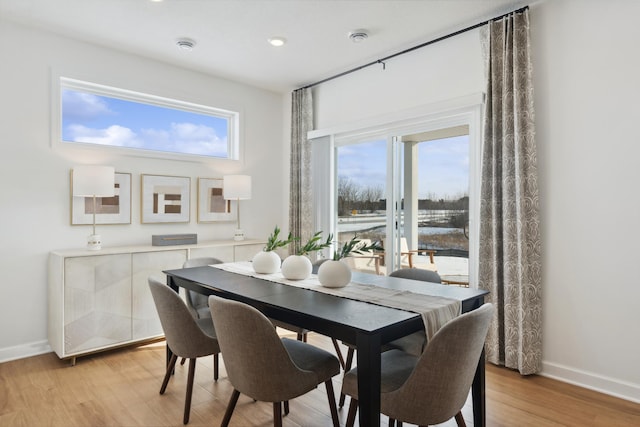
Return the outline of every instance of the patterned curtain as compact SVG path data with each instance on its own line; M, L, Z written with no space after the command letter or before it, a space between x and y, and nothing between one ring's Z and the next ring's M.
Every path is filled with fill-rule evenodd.
M529 14L527 9L490 23L484 30L483 44L487 80L482 164L479 268L479 287L491 291L487 300L496 304L497 310L487 339L486 352L488 361L518 370L523 375L540 372L542 353L541 252L537 171L537 157L535 140L532 71L530 59Z
M313 106L311 88L297 90L292 93L291 140L290 181L290 197L289 230L304 241L313 235L313 228L311 186L311 146L307 138L307 132L313 129Z

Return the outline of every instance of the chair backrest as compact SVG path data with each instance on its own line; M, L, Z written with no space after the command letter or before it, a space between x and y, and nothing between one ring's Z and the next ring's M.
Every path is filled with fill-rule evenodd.
M319 267L325 262L329 260L328 258L323 258L325 259L319 259L313 262L312 265L312 272L313 274L317 274Z
M405 383L398 390L382 395L382 411L390 417L413 424L428 425L443 423L456 415L463 406L467 398L484 344L491 319L495 310L492 304L486 303L482 307L457 317L443 326L428 343L415 368Z
M148 283L160 320L168 346L178 357L193 358L213 354L212 338L203 333L180 296L165 284L152 277L148 277Z
M212 257L201 257L197 258L193 258L186 260L183 264L183 268L186 268L203 266L224 263L220 259Z
M368 250L358 253L354 252L347 257L343 258L343 261L349 266L351 270L376 274L379 273L380 258L372 250ZM359 239L356 249L371 245L372 243L371 239Z
M409 266L409 249L406 237L401 237L400 242L401 264L400 265L405 267ZM393 242L389 239L383 237L382 242L383 247L386 250L391 248Z
M198 293L190 290L186 290L185 295L185 299L191 313L196 318L209 317L208 302L207 296ZM222 263L223 261L213 257L201 257L199 258L194 258L186 260L183 264L183 268L197 267Z
M236 390L259 401L274 402L284 401L304 393L317 384L317 375L312 372L299 369L292 361L269 319L256 309L246 304L210 295L209 304L229 380Z
M391 272L388 276L417 280L434 283L442 283L441 277L437 272L430 270L415 268L409 269L401 269Z

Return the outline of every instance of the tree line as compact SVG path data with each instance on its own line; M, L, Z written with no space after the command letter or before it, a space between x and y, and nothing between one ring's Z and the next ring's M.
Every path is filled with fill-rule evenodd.
M386 210L386 199L383 198L384 194L383 188L378 185L360 185L356 183L349 178L344 176L339 176L337 189L338 203L338 216L350 216L354 211L360 213L370 213ZM468 218L469 199L467 194L459 197L443 198L437 198L432 196L428 198L418 200L418 210L432 210L452 211L453 213L448 217L446 222L450 227L462 229L464 236L468 239ZM435 224L431 224L442 226L442 222Z
M338 203L338 216L344 216L349 215L353 210L363 213L368 213L382 210L386 210L386 200L384 197L384 189L378 185L361 185L355 182L348 177L343 176L339 176L337 189ZM418 210L449 210L468 211L469 199L467 195L458 197L446 198L436 198L433 196L423 199L418 199Z

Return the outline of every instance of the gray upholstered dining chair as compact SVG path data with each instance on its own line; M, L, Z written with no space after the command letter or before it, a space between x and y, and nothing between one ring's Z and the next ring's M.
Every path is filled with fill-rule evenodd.
M423 269L415 268L409 268L407 269L399 269L390 273L389 276L393 277L397 277L428 282L435 283L442 283L440 275L435 271Z
M274 426L278 427L282 425L282 403L285 403L285 414L288 413L288 401L294 398L305 394L324 382L329 402L333 425L339 427L332 377L340 373L340 366L336 357L321 349L301 341L278 337L269 319L256 309L244 303L210 296L209 305L221 348L229 380L234 389L226 410L221 426L228 426L236 404L241 393L258 401L273 402Z
M493 304L487 303L477 309L461 315L445 324L429 341L422 355L417 357L400 350L391 350L381 355L381 412L390 417L390 426L397 419L399 427L404 422L425 426L442 423L454 417L460 427L466 425L460 411L467 398L484 344L494 309ZM342 392L351 397L346 426L353 426L357 409L357 366L345 375L343 381Z
M197 319L205 317L206 318L211 318L208 303L208 296L186 289L185 290L185 300L193 317ZM213 257L201 257L197 258L193 258L186 260L183 264L183 268L187 268L204 266L223 263L221 260Z
M424 331L420 331L393 341L388 344L389 347L399 349L409 353L415 356L419 356L422 352L426 343L426 336ZM390 273L389 276L439 284L442 283L440 276L436 271L414 268L410 268L408 269L399 269Z
M190 290L186 290L185 299L190 310L195 318L211 317L210 311L208 305L208 296ZM184 262L183 267L184 268L196 267L224 263L220 260L212 257L202 257L198 258L193 258ZM283 322L272 320L273 325L288 330L297 333L297 339L306 342L308 330Z
M186 425L189 420L192 392L195 373L196 359L203 356L214 355L214 379L218 379L218 356L220 349L211 318L194 319L180 296L165 284L149 276L148 282L166 339L167 345L173 353L167 368L159 394L164 394L176 363L177 357L189 358L189 367L183 421Z
M393 349L399 349L409 353L415 356L420 356L426 342L426 336L424 331L419 331L386 344L382 348L383 352ZM435 283L441 283L441 278L436 271L414 268L403 268L391 272L388 276ZM355 351L355 346L347 344L348 349L346 359L343 365L345 372L350 370L352 365ZM341 392L339 400L339 407L343 407L345 400L345 395Z

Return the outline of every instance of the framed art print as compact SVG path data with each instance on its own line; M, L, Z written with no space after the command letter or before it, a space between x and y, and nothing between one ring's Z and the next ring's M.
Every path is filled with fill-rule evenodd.
M96 224L131 224L131 174L116 172L115 175L114 192L114 196L110 197L96 197L96 209L95 216ZM71 225L89 225L93 224L93 197L73 197L73 188L71 188ZM71 184L73 181L73 169L71 172Z
M141 223L188 223L190 216L190 177L184 177L164 176L156 175L141 175Z
M230 200L225 200L223 192L223 178L198 178L198 223L204 223L222 221L231 221L235 220L236 211L237 207L235 203Z

